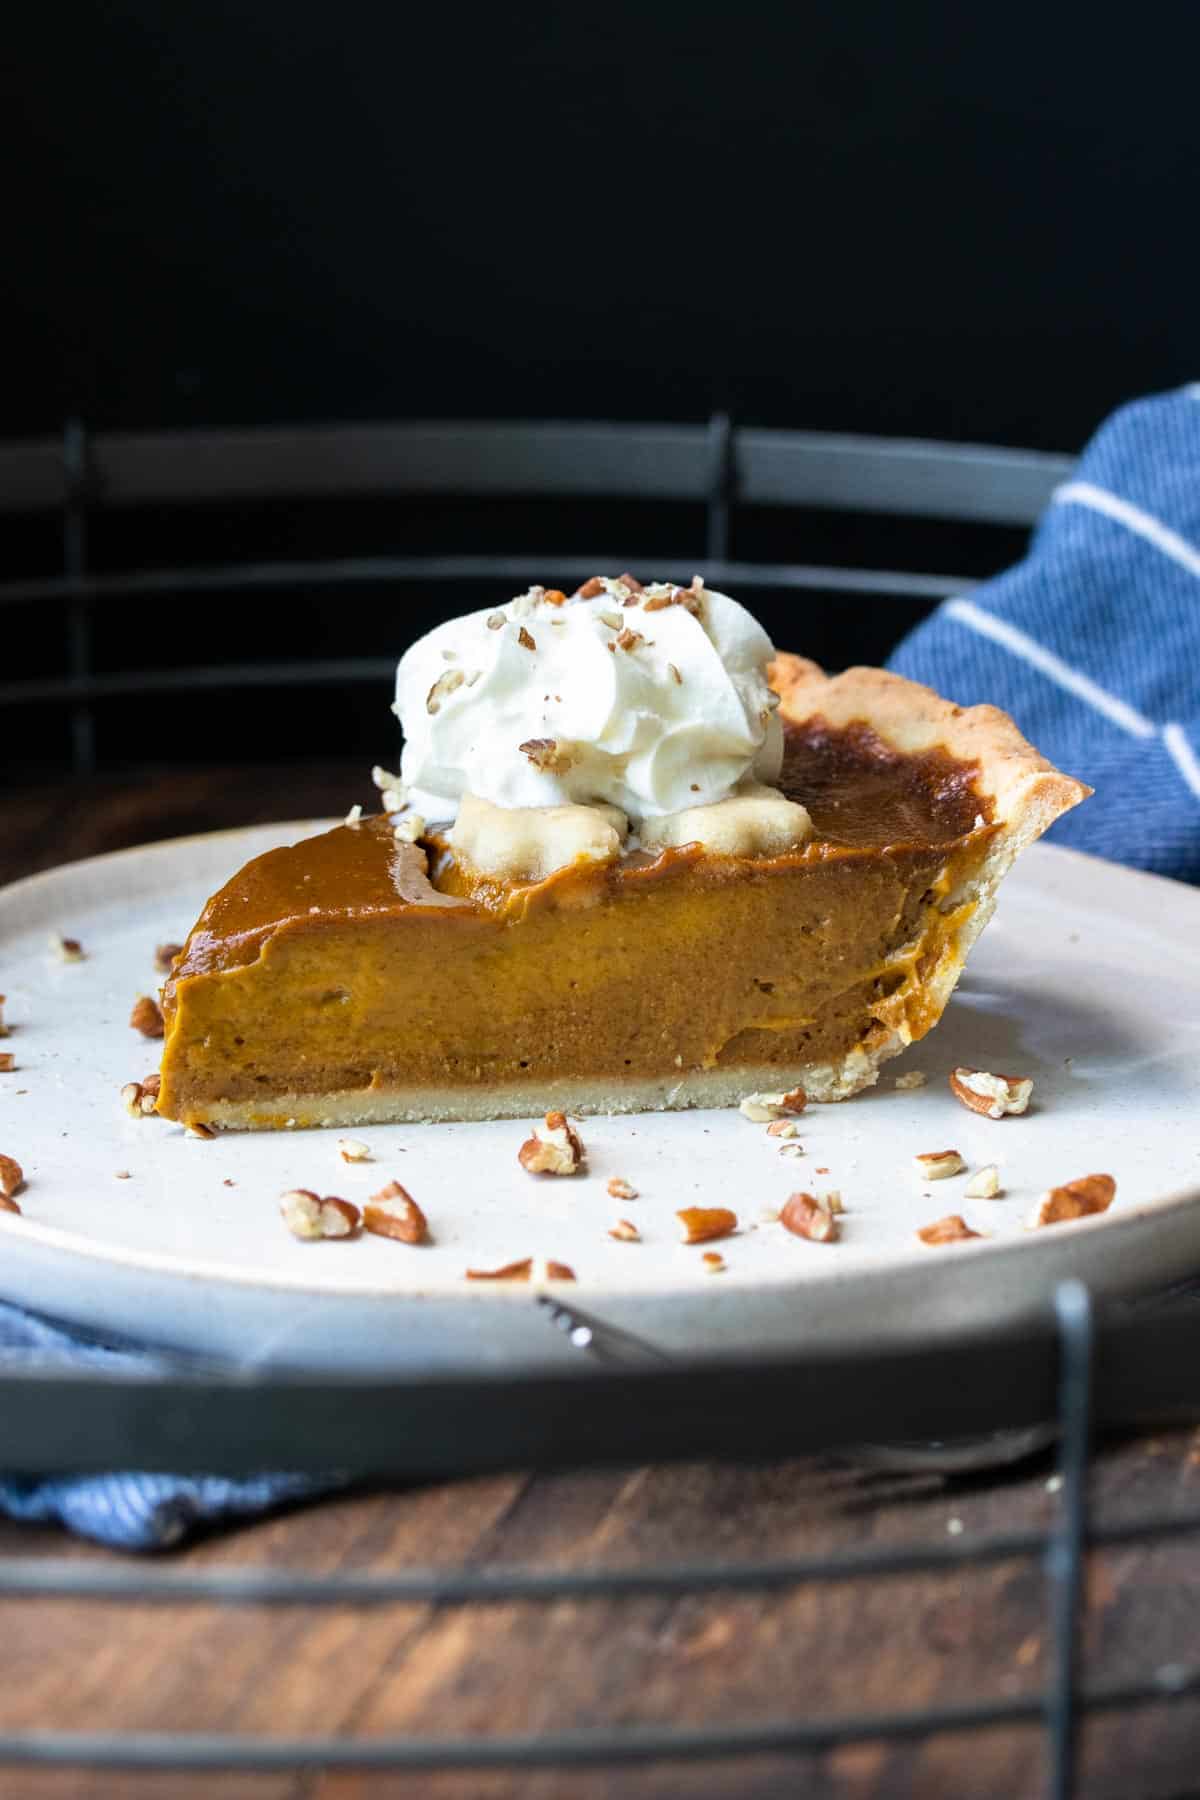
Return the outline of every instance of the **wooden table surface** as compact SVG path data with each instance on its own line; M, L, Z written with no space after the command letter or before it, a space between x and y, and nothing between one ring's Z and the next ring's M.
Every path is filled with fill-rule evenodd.
M0 1601L0 1728L187 1729L275 1734L523 1732L621 1722L709 1723L956 1703L1035 1690L1047 1672L1045 1589L1038 1567L1024 1561L951 1574L680 1600L656 1597L466 1608L404 1605L364 1612ZM885 1473L814 1459L745 1469L704 1464L539 1476L519 1471L493 1478L346 1495L219 1533L169 1556L176 1567L383 1571L416 1566L523 1564L550 1568L653 1564L691 1556L762 1558L1047 1525L1055 1507L1048 1459L973 1478ZM359 1800L359 1796L555 1800L696 1796L1014 1800L1042 1792L1043 1746L1039 1730L1006 1728L909 1744L851 1747L820 1756L529 1775L322 1773L250 1777L0 1770L0 1796L140 1800ZM133 843L274 818L338 813L370 796L358 767L308 764L248 771L212 769L29 788L0 795L0 880ZM1090 1562L1085 1629L1086 1676L1097 1681L1132 1679L1163 1664L1195 1661L1200 1630L1200 1539L1095 1554ZM1200 1706L1190 1701L1101 1718L1086 1727L1079 1792L1090 1800L1145 1800L1200 1791ZM1200 1434L1174 1430L1101 1445L1092 1478L1098 1521L1200 1506ZM55 1530L0 1521L0 1554L115 1560Z

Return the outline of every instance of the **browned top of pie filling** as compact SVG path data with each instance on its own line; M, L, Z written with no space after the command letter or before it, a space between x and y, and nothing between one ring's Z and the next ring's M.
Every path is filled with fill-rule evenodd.
M911 755L891 748L865 723L835 729L816 716L801 725L785 724L785 753L780 785L788 796L805 804L813 821L815 840L834 846L881 847L903 843L929 845L949 842L970 832L980 820L992 822L992 799L977 789L978 764L960 761L941 748Z
M293 932L413 911L460 916L465 912L527 910L542 889L561 897L571 881L595 880L631 891L656 885L659 878L691 870L694 881L710 873L724 883L741 868L762 875L833 863L868 864L884 856L892 862L946 849L992 819L992 801L977 788L977 764L962 762L940 748L913 755L891 749L864 723L834 729L819 718L785 726L784 791L807 806L815 827L812 839L787 855L744 862L708 856L696 845L651 855L639 853L585 875L563 870L533 886L479 879L438 853L436 824L431 825L433 892L410 845L396 844L388 821L381 817L339 828L254 859L208 902L166 992L169 1003L175 978L252 961L263 938L281 924Z

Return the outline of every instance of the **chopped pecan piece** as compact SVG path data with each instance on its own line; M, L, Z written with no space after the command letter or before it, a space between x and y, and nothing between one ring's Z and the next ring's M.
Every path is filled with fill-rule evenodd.
M447 669L433 684L426 698L426 709L429 714L436 714L439 710L442 701L464 684L465 673L460 669Z
M562 1112L547 1112L540 1136L536 1127L533 1134L519 1149L518 1158L523 1168L533 1174L574 1175L584 1164L586 1152L580 1136Z
M77 962L84 959L85 953L79 940L54 932L49 939L50 947L62 962Z
M356 1205L335 1195L322 1198L320 1210L321 1234L323 1238L334 1239L355 1236L360 1227L360 1213Z
M604 580L598 576L594 576L583 583L576 591L575 598L588 599L597 597L605 592Z
M544 603L561 608L566 602L567 597L564 591L554 588L545 589L542 597Z
M1031 1229L1073 1220L1107 1211L1115 1195L1116 1183L1111 1175L1100 1173L1081 1177L1049 1190L1041 1198L1027 1222Z
M0 1197L10 1201L21 1189L24 1183L23 1171L20 1164L10 1156L0 1153Z
M617 646L627 652L633 652L644 640L643 635L628 628L623 628L619 633L616 640Z
M767 1135L775 1138L792 1139L798 1135L798 1128L793 1120L784 1118L775 1118L767 1126Z
M488 630L501 630L507 622L507 615L502 611L494 611L487 616L485 623Z
M682 1241L689 1244L705 1242L731 1235L737 1228L738 1221L735 1213L725 1207L703 1207L693 1206L676 1211L676 1217L680 1221Z
M350 1163L364 1162L372 1160L369 1146L360 1140L348 1139L339 1139L337 1145L338 1151L343 1161Z
M370 1198L364 1208L363 1222L368 1232L413 1245L423 1244L429 1240L428 1222L422 1209L402 1185L392 1180Z
M185 1134L187 1138L204 1141L214 1141L218 1135L216 1128L204 1121L195 1121L185 1126Z
M530 1277L532 1266L532 1258L528 1257L491 1270L480 1270L468 1268L465 1277L470 1280L516 1280L527 1281Z
M674 680L678 684L682 684L683 677L678 667L673 662L668 662L667 667L669 672Z
M517 747L538 771L556 774L566 773L574 764L574 758L553 739L545 738L535 738L523 742Z
M802 1113L807 1105L807 1094L801 1086L788 1091L777 1093L756 1093L746 1096L740 1103L739 1109L743 1116L755 1123L769 1123L789 1114L794 1115Z
M0 1073L12 1073L16 1066L15 1054L11 1052L0 1052Z
M1002 1193L999 1171L996 1165L985 1165L976 1171L965 1185L964 1192L967 1197L988 1199L1000 1197Z
M162 1013L158 1004L151 996L143 994L137 996L130 1014L129 1025L147 1038L155 1039L164 1037L164 1022Z
M640 1233L636 1225L625 1219L620 1219L615 1226L609 1229L608 1235L615 1240L628 1242L641 1241Z
M0 993L0 1038L10 1035L10 1028L6 1023L4 1017L4 1008L6 1001L6 996Z
M952 1071L949 1078L949 1086L955 1097L972 1112L998 1120L1006 1116L1023 1114L1027 1109L1034 1084L1030 1078L992 1073L959 1066Z
M724 1272L727 1266L724 1258L721 1253L709 1251L702 1254L701 1262L706 1272L714 1274Z
M643 584L629 572L625 572L617 579L629 591L630 595L636 597L644 592Z
M702 609L703 582L701 577L696 576L688 588L674 587L666 594L659 593L645 599L643 603L645 612L661 610L674 605L680 605L695 616L699 615Z
M530 1278L533 1282L541 1283L548 1280L576 1281L575 1271L568 1265L556 1260L543 1257L533 1257Z
M134 1081L124 1084L120 1091L125 1110L134 1118L155 1114L160 1085L160 1075L152 1074L140 1082Z
M311 1190L296 1189L284 1194L280 1201L281 1216L292 1235L307 1241L353 1237L359 1230L359 1210L353 1204L336 1196L320 1197Z
M320 1221L321 1198L313 1191L296 1189L282 1195L279 1204L281 1215L289 1231L297 1238L308 1240L318 1240L322 1235Z
M781 1210L780 1221L790 1233L814 1242L834 1242L840 1237L840 1226L832 1208L824 1201L809 1193L797 1192L790 1196Z
M524 625L520 625L517 642L523 647L532 652L536 651L536 642Z
M938 1180L956 1176L964 1172L966 1168L965 1161L957 1149L948 1149L937 1152L917 1154L913 1159L914 1168L921 1179L928 1180Z
M766 1123L773 1122L782 1116L781 1096L755 1093L744 1097L739 1104L739 1112L753 1123Z
M960 1215L949 1215L918 1230L916 1235L925 1245L936 1246L980 1238L981 1234L968 1227Z
M637 1190L624 1178L612 1177L607 1184L607 1192L610 1197L628 1201L638 1198Z
M180 943L165 942L156 946L154 954L154 964L157 971L164 974L169 974L177 957L182 953L183 947Z

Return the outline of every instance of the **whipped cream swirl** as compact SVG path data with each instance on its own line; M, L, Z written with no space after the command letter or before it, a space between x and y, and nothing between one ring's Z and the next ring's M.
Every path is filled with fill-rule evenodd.
M571 599L534 587L501 610L481 611L447 622L415 643L399 662L395 707L405 735L401 775L415 803L432 819L451 819L466 792L506 808L604 803L618 807L635 822L725 800L746 777L774 784L782 762L782 734L765 670L774 650L765 632L739 602L703 586L698 576L688 588L597 577Z

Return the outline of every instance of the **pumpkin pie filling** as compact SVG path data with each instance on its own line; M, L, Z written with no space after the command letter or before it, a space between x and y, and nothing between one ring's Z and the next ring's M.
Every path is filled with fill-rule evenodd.
M996 885L1020 848L1087 791L1050 768L993 708L963 712L914 684L874 671L852 671L831 681L802 659L780 656L771 668L785 741L779 789L808 808L812 835L780 855L716 855L698 841L656 851L634 848L607 862L580 858L537 880L517 880L471 866L436 824L416 843L398 841L385 814L255 858L207 903L163 992L166 1033L158 1111L185 1123L250 1128L524 1115L554 1107L607 1111L734 1103L749 1090L803 1084L815 1101L844 1098L876 1079L879 1064L936 1025L972 942L992 910Z

